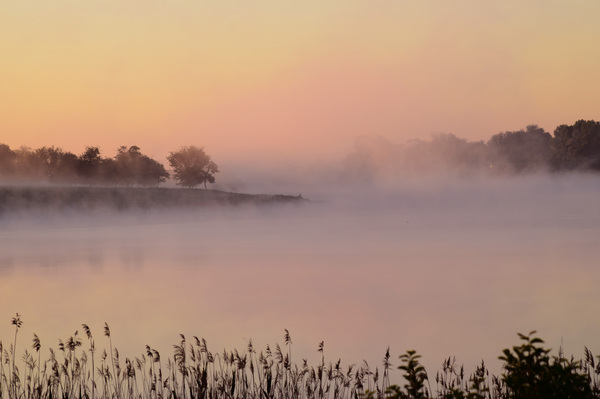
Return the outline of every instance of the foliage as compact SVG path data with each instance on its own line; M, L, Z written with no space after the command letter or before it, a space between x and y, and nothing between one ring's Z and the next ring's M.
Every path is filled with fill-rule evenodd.
M219 171L217 166L205 152L204 149L194 146L185 146L178 150L170 153L167 159L174 171L174 177L178 185L190 188L195 187L203 183L205 190L207 183L214 183L215 179L214 174Z
M422 356L416 354L415 350L410 350L399 357L402 363L398 368L404 371L403 375L406 381L404 388L404 392L398 385L391 385L388 389L389 399L407 399L411 398L418 399L425 399L429 397L427 390L424 383L428 378L425 368L420 364L418 359Z
M444 360L441 371L436 374L436 393L432 392L426 370L419 362L420 356L413 349L400 356L404 385L391 385L389 379L389 348L384 356L382 373L366 364L343 367L340 360L334 363L326 362L323 341L317 346L322 359L314 366L304 360L299 364L292 362L291 340L289 332L285 330L284 341L287 351L283 351L279 344L258 352L250 339L245 351L232 350L215 353L210 351L205 339L196 337L191 340L182 335L171 356L165 357L147 344L143 353L135 357L122 359L117 348L113 347L110 328L105 322L103 331L108 349L99 350L91 330L86 324L82 324L83 334L76 332L59 344L57 349L46 348L38 336L33 334L32 353L24 349L24 356L17 355L17 334L23 322L18 313L10 323L16 327L13 342L7 349L0 343L0 398L47 399L57 398L120 399L146 398L157 399L177 398L228 399L423 399L436 398L441 399L582 398L599 399L600 395L599 381L600 367L589 350L585 348L585 361L567 360L561 355L550 357L549 350L542 347L542 340L533 336L518 334L523 344L504 350L501 359L506 363L501 377L490 376L483 362L468 378L453 356ZM50 356L44 360L41 354L45 349Z
M11 150L9 146L5 144L0 144L0 176L12 176L15 171L17 154L12 150Z
M543 340L534 336L535 330L528 335L518 334L523 343L510 349L505 349L500 357L505 363L502 379L506 387L506 398L538 399L567 398L592 398L589 376L582 368L581 362L565 359L562 355L551 357L549 355L550 350L542 347Z
M382 137L357 139L355 151L341 161L342 170L338 178L343 181L372 180L381 176L395 177L405 174L455 173L461 175L499 175L533 173L541 171L561 172L566 171L600 171L600 123L593 120L578 120L572 125L563 124L555 128L553 136L537 125L528 125L525 129L501 132L493 135L488 141L469 142L450 133L437 133L429 140L415 140L402 145L397 145ZM13 150L8 145L0 143L0 182L28 181L67 184L138 186L156 186L165 181L169 175L162 164L143 154L137 146L119 147L115 158L102 157L99 146L88 146L83 153L77 155L54 146L35 149L24 147ZM174 172L174 177L178 185L192 187L214 183L218 167L201 147L186 146L170 153L167 159Z
M561 125L556 128L552 142L553 157L552 158L555 168L563 170L571 170L575 169L582 170L590 169L596 171L600 171L600 122L580 120L573 125Z
M116 171L115 179L120 185L133 186L131 185L148 186L157 186L168 178L169 174L165 169L163 165L140 152L140 148L136 146L127 147L123 146L118 149L118 153L115 157Z
M552 136L547 132L535 125L528 125L526 129L512 132L505 132L494 135L488 142L488 146L491 150L490 158L491 164L495 171L502 172L516 172L533 171L547 168L551 153L551 144Z
M74 184L155 187L167 179L169 174L161 163L141 153L140 148L136 146L127 147L123 146L118 149L117 155L113 158L102 157L100 147L88 146L82 154L76 155L56 147L42 147L36 150L26 147L22 147L13 152L6 144L0 144L0 179L10 182L14 181L43 182L54 184Z
M508 175L534 173L542 171L554 172L573 171L600 171L600 122L580 120L571 125L561 125L556 128L553 136L537 125L528 125L525 129L501 132L493 135L487 142L469 142L450 133L441 133L433 134L430 140L413 140L401 146L393 143L381 137L362 138L355 143L355 151L342 160L342 169L339 178L343 180L371 180L381 177L395 177L403 175L449 173L460 175Z

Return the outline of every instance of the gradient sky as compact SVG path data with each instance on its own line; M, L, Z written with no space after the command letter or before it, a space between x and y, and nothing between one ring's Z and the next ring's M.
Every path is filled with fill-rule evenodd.
M277 2L231 1L51 1L34 0L3 4L0 19L0 141L13 147L55 145L80 154L87 145L100 145L104 155L113 155L119 145L139 145L143 152L162 160L169 151L188 144L204 146L218 163L262 159L318 159L341 156L350 151L356 138L362 135L382 135L397 143L416 138L429 138L432 133L447 132L473 140L486 139L499 131L516 130L534 122L552 133L557 124L572 123L579 119L600 119L600 23L600 1L458 1L350 0Z

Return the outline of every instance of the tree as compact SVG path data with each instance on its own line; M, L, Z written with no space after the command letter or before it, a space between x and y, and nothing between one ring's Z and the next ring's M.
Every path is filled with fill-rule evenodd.
M174 177L178 185L190 188L195 187L200 184L204 184L206 190L206 183L214 183L215 179L214 174L218 172L218 167L205 152L204 149L194 146L184 146L179 150L170 153L167 159L174 171Z
M552 136L543 129L535 125L528 125L525 130L501 132L491 137L487 144L491 151L491 163L495 171L510 172L521 172L538 170L546 167L550 157Z
M97 182L98 176L100 172L100 164L102 163L102 159L99 147L87 146L85 152L78 157L77 173L81 176L82 180L89 184Z
M166 180L170 175L166 170L162 164L155 160L147 156L143 155L139 160L141 167L140 166L141 172L138 177L137 184L144 186L157 186L161 183L166 181Z
M22 146L15 151L16 155L16 173L18 178L30 181L42 181L47 179L46 166L43 159L41 159L38 153L29 147L25 146Z
M5 144L0 144L0 177L12 177L15 171L17 154L12 150L11 150L9 146Z
M63 167L62 163L66 160L65 153L61 148L53 147L44 147L37 149L34 153L43 169L44 176L48 179L49 182L55 182L57 175Z
M78 182L78 177L77 172L79 159L74 153L66 151L60 152L58 166L52 178L52 183L73 184Z
M552 159L554 166L558 169L570 170L575 169L584 170L588 169L595 170L600 170L600 123L592 120L579 120L573 125L561 125L556 128L554 132L554 138L552 141Z
M132 146L128 148L122 145L118 150L115 160L117 171L116 173L119 184L145 186L157 186L169 177L169 173L165 170L164 166L155 160L141 153L140 148L136 146Z

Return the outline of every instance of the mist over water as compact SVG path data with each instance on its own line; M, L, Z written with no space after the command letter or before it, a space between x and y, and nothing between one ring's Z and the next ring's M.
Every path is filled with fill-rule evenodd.
M301 194L312 201L302 205L208 208L191 210L114 212L105 214L32 217L5 215L0 221L0 302L5 321L0 324L0 337L8 341L13 333L8 319L18 311L25 321L19 336L26 342L34 331L42 338L42 348L54 347L86 323L90 325L100 347L103 322L110 324L114 344L124 357L141 355L146 344L169 356L179 335L205 337L212 352L246 347L249 338L259 350L283 341L283 328L289 329L293 342L293 361L317 359L318 342L325 341L325 358L347 364L367 361L372 367L379 366L388 345L394 360L407 349L417 349L430 373L435 373L444 358L455 355L470 373L483 358L497 372L501 350L517 343L516 333L536 330L554 350L562 344L566 354L582 355L584 344L598 354L600 301L597 296L600 214L600 179L592 175L531 175L507 178L408 177L393 184L383 182L346 185L296 179L286 187L277 178L247 182L261 192Z

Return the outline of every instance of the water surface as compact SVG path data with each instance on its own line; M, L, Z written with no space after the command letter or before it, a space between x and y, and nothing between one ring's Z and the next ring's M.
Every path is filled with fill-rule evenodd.
M470 370L483 359L498 371L501 349L517 344L516 333L538 330L549 346L582 357L585 344L598 355L600 300L598 296L600 241L600 183L595 177L568 177L474 181L462 180L411 182L393 187L371 187L335 190L319 188L302 192L316 201L300 206L183 210L155 213L144 212L4 218L0 223L0 317L0 339L7 344L14 338L10 318L18 311L25 322L19 334L20 348L30 347L33 331L42 338L42 350L70 337L84 323L89 324L99 346L107 344L101 334L106 321L123 358L142 355L146 344L170 355L180 333L207 338L209 350L244 349L251 338L258 349L283 342L284 328L291 332L295 362L318 359L317 344L324 340L327 359L379 366L388 345L395 361L406 349L416 349L433 375L445 357L453 355Z

